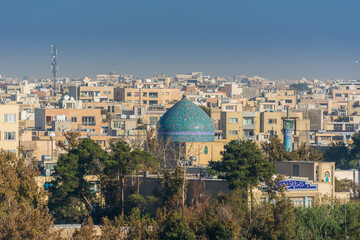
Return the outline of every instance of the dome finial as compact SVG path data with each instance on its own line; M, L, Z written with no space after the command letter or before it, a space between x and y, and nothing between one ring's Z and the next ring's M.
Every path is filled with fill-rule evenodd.
M182 99L186 98L186 94L185 93L182 95Z

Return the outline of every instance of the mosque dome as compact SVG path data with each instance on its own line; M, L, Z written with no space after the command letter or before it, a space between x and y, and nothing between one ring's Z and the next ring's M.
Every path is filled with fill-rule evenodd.
M214 134L215 130L215 126L209 116L200 108L191 101L184 97L182 100L177 103L164 114L160 119L157 125L158 129L158 134L159 138L171 141L172 142L213 142L215 138Z

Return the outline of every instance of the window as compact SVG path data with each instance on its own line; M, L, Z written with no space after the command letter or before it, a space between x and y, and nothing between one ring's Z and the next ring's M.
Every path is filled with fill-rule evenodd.
M230 123L238 123L238 118L229 118L228 121Z
M292 100L285 100L285 103L292 103Z
M120 128L121 130L125 130L125 122L123 121L115 121L114 124L114 128Z
M169 100L165 100L165 103L169 103Z
M304 197L298 197L296 198L290 198L293 203L294 207L305 207L305 201Z
M139 100L134 100L134 104L139 104Z
M147 104L147 100L143 100L143 104Z
M110 95L111 93L111 91L103 91L103 94L106 95Z
M271 124L276 124L277 123L277 119L269 119L268 123Z
M335 97L341 97L343 95L341 93L337 93L336 92Z
M234 106L226 106L225 109L228 110L233 110L234 108Z
M229 130L229 135L234 135L232 136L237 135L238 135L238 131L236 130Z
M307 199L307 207L312 207L314 203L314 197L306 197Z
M264 109L272 109L272 105L263 105Z
M149 105L155 106L158 105L158 101L156 100L150 100L149 103Z
M143 97L147 97L147 92L143 92Z
M82 125L85 126L95 126L95 117L91 116L85 116L83 117L82 118Z
M293 176L299 176L299 165L293 165Z
M131 96L131 92L127 92L127 96Z
M74 122L72 123L77 122L77 117L71 117L71 122Z
M346 127L346 131L353 132L356 130L355 127L355 125L353 124L346 124L345 127Z
M134 96L137 97L139 96L139 92L134 92Z
M206 145L204 148L204 154L208 154L208 147Z
M334 131L342 131L342 124L334 124Z
M150 98L157 98L158 97L158 93L156 92L150 92L149 95Z
M6 140L10 141L15 140L16 133L14 132L4 132L4 140Z
M158 121L158 117L156 117L152 116L152 118L150 115L149 121L150 119L150 124L156 124Z
M244 131L244 135L248 137L251 137L255 135L254 133L255 132L251 130L249 131Z
M243 120L243 124L246 125L250 125L254 124L254 118L244 118Z
M166 92L165 95L169 95L169 92Z
M316 181L319 181L319 173L318 175L319 170L319 166L316 166Z
M4 122L9 123L15 123L16 121L16 114L4 114Z

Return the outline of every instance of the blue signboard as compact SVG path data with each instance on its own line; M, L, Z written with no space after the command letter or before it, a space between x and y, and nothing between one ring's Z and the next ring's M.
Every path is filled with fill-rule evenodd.
M304 180L298 179L294 179L290 178L276 183L277 187L278 186L284 185L288 191L307 191L311 190L315 191L318 189L318 185L316 184L311 184L311 183ZM262 192L263 191L265 191L267 187L266 185L265 185L261 187Z
M312 184L304 180L292 179L288 179L275 183L278 185L276 186L285 185L287 189L287 190L291 191L308 190L317 190L318 188L317 184Z

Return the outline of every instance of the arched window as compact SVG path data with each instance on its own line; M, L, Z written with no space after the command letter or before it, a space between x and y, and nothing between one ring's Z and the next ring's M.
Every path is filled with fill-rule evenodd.
M204 149L204 154L208 154L208 147L206 145Z

